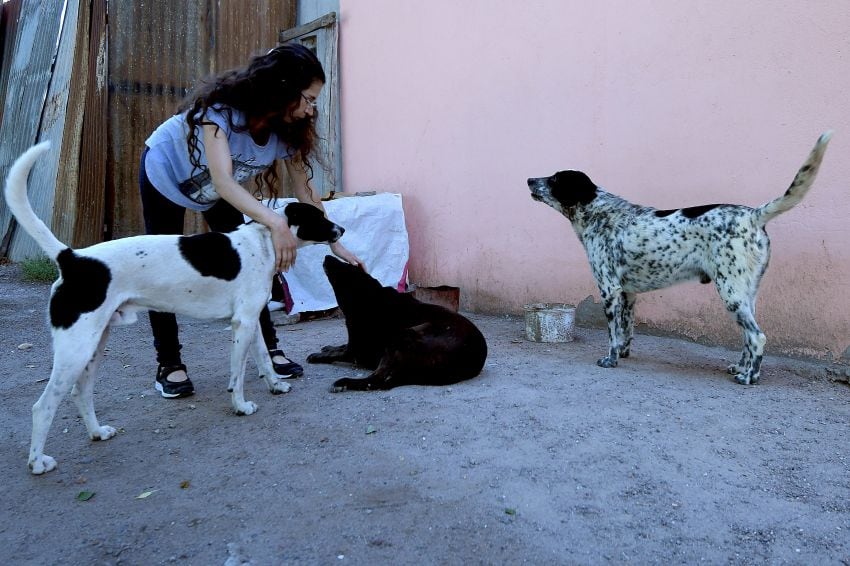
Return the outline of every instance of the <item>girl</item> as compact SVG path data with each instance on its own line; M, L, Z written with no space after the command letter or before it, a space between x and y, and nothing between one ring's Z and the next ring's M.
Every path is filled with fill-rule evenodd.
M146 141L140 167L140 186L146 234L182 234L185 208L201 211L211 230L227 232L243 223L243 213L271 230L277 271L285 271L295 262L296 244L284 218L265 206L239 183L254 176L257 193L264 187L276 198L277 175L273 164L276 159L284 159L296 199L324 209L310 182L312 169L309 159L315 150L316 136L314 121L317 99L325 82L325 74L316 56L304 46L294 43L280 46L261 56L254 57L245 68L225 72L194 91L176 114L158 127ZM174 314L149 311L158 364L155 386L164 398L173 398L193 395L194 389L181 358L177 324ZM260 315L260 326L276 372L283 378L303 375L303 368L287 358L277 346L277 337L267 308ZM362 266L362 262L337 241L330 248L334 254L354 265Z

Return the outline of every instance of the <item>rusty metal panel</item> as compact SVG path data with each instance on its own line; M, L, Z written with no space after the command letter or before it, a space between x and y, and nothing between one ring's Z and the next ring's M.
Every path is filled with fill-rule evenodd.
M111 236L116 237L144 233L137 179L143 142L157 126L174 112L195 81L219 71L246 63L250 56L275 46L279 31L291 26L295 19L295 0L204 0L197 2L168 1L141 3L133 0L109 0L109 137L107 206L113 211ZM186 226L188 232L202 231L204 225L197 214L188 214Z
M220 0L218 18L214 40L215 56L215 70L223 70L241 66L246 63L250 56L264 53L277 45L277 38L281 30L294 27L296 18L296 1L264 0Z
M278 36L282 31L295 26L297 14L297 0L220 0L218 7L218 11L213 38L213 70L218 72L245 65L251 56L264 53L278 45ZM277 191L279 196L292 194L290 181L284 165L279 164L276 170L282 187ZM250 191L256 189L251 182Z
M109 26L108 73L109 151L107 157L107 204L112 210L111 237L144 233L138 186L139 160L145 140L158 125L174 112L195 79L209 72L209 60L204 23L210 10L207 2L185 2L172 1L141 3L134 0L109 0Z

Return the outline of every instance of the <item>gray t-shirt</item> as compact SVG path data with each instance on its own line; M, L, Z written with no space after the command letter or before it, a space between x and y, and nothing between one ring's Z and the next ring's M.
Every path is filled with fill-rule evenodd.
M200 152L200 168L194 168L190 162L187 141L188 128L185 112L173 116L158 127L144 143L149 149L145 162L145 170L152 185L167 198L179 205L195 211L209 210L220 198L212 184L203 142L203 126L196 126L198 145ZM277 159L290 157L287 145L273 133L264 146L256 145L248 131L233 131L227 119L227 112L217 108L209 108L204 121L216 123L226 136L231 154L233 178L240 183L264 171ZM231 109L234 125L243 126L245 119L241 111Z

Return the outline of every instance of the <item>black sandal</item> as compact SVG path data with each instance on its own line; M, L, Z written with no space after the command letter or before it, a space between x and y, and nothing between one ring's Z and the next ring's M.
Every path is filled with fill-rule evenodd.
M300 364L293 362L286 356L282 350L278 349L269 350L269 353L275 373L281 378L285 379L294 378L302 376L304 372L303 368ZM273 358L277 356L283 357L287 362L282 363L275 363Z
M177 398L190 396L194 394L194 388L192 383L188 376L186 380L177 382L167 380L169 375L177 371L181 371L186 372L186 367L183 363L173 365L159 366L157 372L155 387L164 398Z

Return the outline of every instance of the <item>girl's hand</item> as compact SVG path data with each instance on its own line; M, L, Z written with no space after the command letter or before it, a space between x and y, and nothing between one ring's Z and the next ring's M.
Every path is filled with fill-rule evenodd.
M292 190L296 197L300 202L314 205L324 213L326 213L321 200L316 194L311 184L304 166L298 161L293 159L289 159L285 161L286 168L292 182ZM330 248L333 254L352 265L356 266L366 272L365 266L362 260L352 253L338 241L330 244Z
M291 232L286 219L258 201L244 188L233 179L230 149L225 134L217 126L204 125L203 136L209 169L214 187L221 197L239 211L270 229L275 255L275 271L286 271L295 262L297 243Z
M330 248L334 255L347 262L355 266L359 267L366 272L366 268L363 262L355 255L346 248L338 241L330 244Z
M273 227L270 227L273 245L275 253L275 272L287 271L295 263L296 257L297 242L290 229L285 219L281 217L281 222Z

